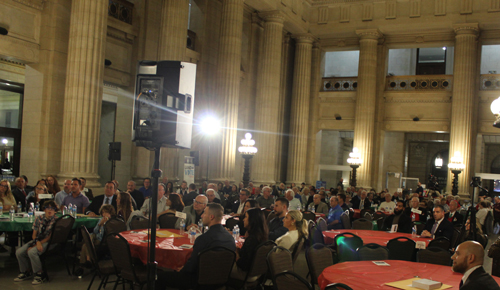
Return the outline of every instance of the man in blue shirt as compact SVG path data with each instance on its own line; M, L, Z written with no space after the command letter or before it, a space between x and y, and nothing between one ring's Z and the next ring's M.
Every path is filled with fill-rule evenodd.
M332 196L330 200L330 205L331 207L328 214L328 218L327 220L328 224L328 228L329 230L334 229L343 229L343 226L340 217L343 212L342 208L339 204L338 197L336 196Z
M151 179L149 178L145 178L143 182L143 185L145 185L138 190L143 193L144 198L146 198L152 195L153 191L151 185Z

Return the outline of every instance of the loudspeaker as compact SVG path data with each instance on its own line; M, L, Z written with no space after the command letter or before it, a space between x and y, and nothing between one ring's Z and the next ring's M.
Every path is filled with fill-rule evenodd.
M112 161L113 160L120 161L121 159L121 142L109 142L108 147L108 160Z
M138 65L135 94L132 140L138 146L149 148L160 147L191 148L192 125L196 76L196 65L191 63L175 61L140 61Z
M193 163L195 166L199 166L199 151L190 151L190 156L193 157Z

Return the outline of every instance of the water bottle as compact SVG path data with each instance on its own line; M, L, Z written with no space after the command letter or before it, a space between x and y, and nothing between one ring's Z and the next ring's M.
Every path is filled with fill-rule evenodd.
M70 203L67 208L66 214L70 215L71 217L72 215L72 211L73 207L72 203Z
M313 205L311 205L311 210L309 210L313 213L315 213L315 206Z
M203 221L200 219L198 222L198 227L200 231L200 233L203 233L204 226L203 225Z
M301 206L300 202L297 206L297 210L300 211L301 211Z
M236 236L237 226L236 224L233 228L232 233L233 238L236 240L237 240Z
M238 225L235 225L235 226L233 230L235 236L235 240L238 241L239 239L240 234L240 230Z
M33 208L30 207L28 213L28 220L31 224L33 221L33 217L34 215Z
M40 210L40 206L39 202L36 202L35 205L35 211L39 211Z
M62 215L66 215L67 213L66 206L62 205L61 204L61 209L60 207L62 214Z
M76 218L77 216L77 206L78 205L74 204L72 209L73 217Z
M412 231L412 238L416 238L417 236L417 227L415 226L413 226Z
M15 211L14 206L11 206L9 213L9 219L10 221L14 221Z
M196 237L196 231L195 227L191 227L190 230L189 235L190 243L193 244L194 244Z
M412 222L415 222L416 221L416 217L415 213L412 213Z
M3 204L4 203L0 202L0 215L4 214L3 213Z
M182 219L180 221L180 235L184 235L185 233L185 221L186 220Z
M17 212L20 213L22 212L22 206L21 202L18 202L17 208Z

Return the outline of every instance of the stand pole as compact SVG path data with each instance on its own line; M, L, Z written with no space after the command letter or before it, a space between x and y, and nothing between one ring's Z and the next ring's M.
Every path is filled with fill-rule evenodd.
M155 289L155 285L157 264L155 258L156 250L155 252L156 238L157 210L158 188L159 178L163 175L159 168L160 152L161 146L155 147L155 155L153 169L151 174L153 182L153 192L150 198L151 199L150 208L151 215L150 220L150 225L151 233L149 237L150 242L149 247L148 272L148 289Z

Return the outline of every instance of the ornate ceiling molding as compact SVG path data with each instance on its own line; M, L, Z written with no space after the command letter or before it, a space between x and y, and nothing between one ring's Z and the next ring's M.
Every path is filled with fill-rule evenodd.
M46 0L12 0L14 1L32 8L39 10L43 10L44 6L44 2L46 2Z

